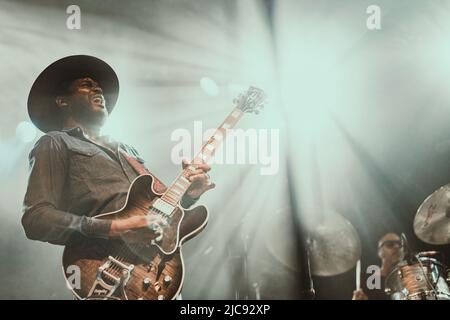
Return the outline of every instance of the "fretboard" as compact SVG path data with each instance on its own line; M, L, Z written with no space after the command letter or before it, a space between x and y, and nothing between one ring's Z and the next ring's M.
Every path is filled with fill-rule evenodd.
M215 132L203 146L199 152L192 161L191 164L198 164L207 163L212 159L214 154L224 139L228 130L233 128L244 114L240 109L236 108L227 116L225 120ZM182 171L175 180L168 188L161 198L165 201L173 206L177 205L191 184L191 182L185 177L191 168L187 168Z

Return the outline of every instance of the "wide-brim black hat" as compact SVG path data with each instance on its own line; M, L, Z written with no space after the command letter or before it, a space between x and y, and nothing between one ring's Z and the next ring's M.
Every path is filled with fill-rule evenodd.
M80 78L89 77L96 81L102 89L106 102L107 113L111 113L117 101L119 89L119 82L116 74L112 68L107 63L102 60L92 56L82 55L73 55L58 60L47 67L36 79L30 91L28 98L28 112L31 120L38 128L44 132L56 130L61 130L63 126L61 112L56 104L55 99L58 94L58 89L63 82L71 81Z

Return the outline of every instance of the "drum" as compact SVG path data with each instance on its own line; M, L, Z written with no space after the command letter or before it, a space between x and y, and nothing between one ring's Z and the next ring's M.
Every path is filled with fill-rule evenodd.
M413 263L408 263L405 261L400 262L392 272L387 276L385 284L386 292L390 296L392 300L450 300L450 292L449 287L446 281L445 268L437 259L426 256L422 256L419 254Z

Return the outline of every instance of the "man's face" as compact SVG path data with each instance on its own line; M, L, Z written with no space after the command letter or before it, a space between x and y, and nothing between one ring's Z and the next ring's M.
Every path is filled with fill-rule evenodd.
M72 82L69 88L69 94L66 98L70 111L72 117L83 124L98 126L102 126L108 117L108 112L106 108L106 102L102 91L97 82L87 76L86 78L77 79Z
M378 247L378 253L380 258L385 260L393 264L395 264L399 262L403 259L404 253L400 237L393 233L388 233L379 240Z

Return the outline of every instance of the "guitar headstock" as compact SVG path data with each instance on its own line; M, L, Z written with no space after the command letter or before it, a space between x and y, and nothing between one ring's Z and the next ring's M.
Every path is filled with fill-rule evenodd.
M236 107L242 111L242 112L258 114L260 110L264 108L264 105L266 98L264 91L258 88L254 87L250 87L246 92L239 95L234 101Z

